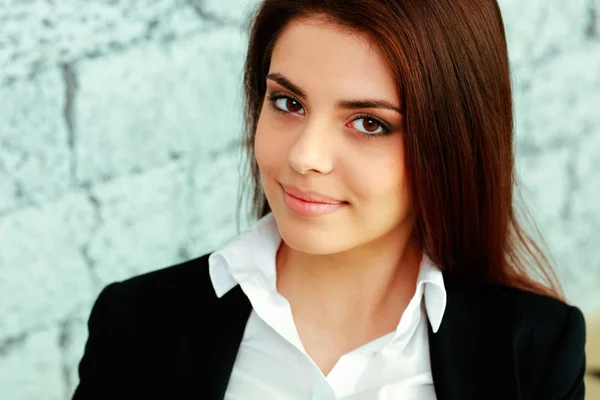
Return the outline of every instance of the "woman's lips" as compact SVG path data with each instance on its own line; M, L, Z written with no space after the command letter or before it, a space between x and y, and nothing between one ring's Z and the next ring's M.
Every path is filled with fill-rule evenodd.
M282 189L285 203L289 210L301 216L319 216L331 213L341 209L348 205L348 202L337 200L331 197L312 191L303 191L296 187L292 186L282 185Z

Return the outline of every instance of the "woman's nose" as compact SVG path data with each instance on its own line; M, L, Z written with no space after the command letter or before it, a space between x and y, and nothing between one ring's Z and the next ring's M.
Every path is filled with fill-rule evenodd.
M316 121L312 123L307 123L290 150L288 157L289 165L297 172L304 175L312 171L321 174L327 174L331 172L334 166L335 140L330 124L322 121L320 122Z

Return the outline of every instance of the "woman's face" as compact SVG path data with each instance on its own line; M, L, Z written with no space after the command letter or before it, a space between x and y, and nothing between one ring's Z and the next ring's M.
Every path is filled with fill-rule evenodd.
M265 193L284 241L293 249L311 254L333 254L368 245L377 245L383 237L393 241L412 230L412 215L404 174L402 130L403 118L395 83L382 55L364 36L350 34L333 25L313 20L296 20L289 23L275 44L266 84L267 89L256 131L255 152Z

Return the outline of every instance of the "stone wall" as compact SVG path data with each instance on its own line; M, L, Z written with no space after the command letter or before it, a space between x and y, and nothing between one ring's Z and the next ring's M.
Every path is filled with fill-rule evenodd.
M91 306L102 287L108 283L188 259L215 248L236 233L236 207L241 116L241 73L246 41L246 17L257 0L74 0L59 2L48 0L0 0L0 399L68 400L77 382L76 368L87 336L86 322ZM600 308L600 158L600 0L502 0L514 77L518 164L525 195L558 262L569 300L589 314Z

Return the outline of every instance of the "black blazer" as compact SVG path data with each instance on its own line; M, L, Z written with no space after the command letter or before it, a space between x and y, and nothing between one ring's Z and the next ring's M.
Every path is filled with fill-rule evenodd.
M252 306L238 285L220 299L216 297L208 273L208 254L197 259L108 285L97 298L89 319L89 335L79 367L80 382L72 399L187 399L222 400ZM585 323L582 313L578 309L551 298L501 286L473 287L453 280L444 274L447 296L447 306L440 329L435 335L429 326L430 357L435 390L438 400L584 399L585 346Z

